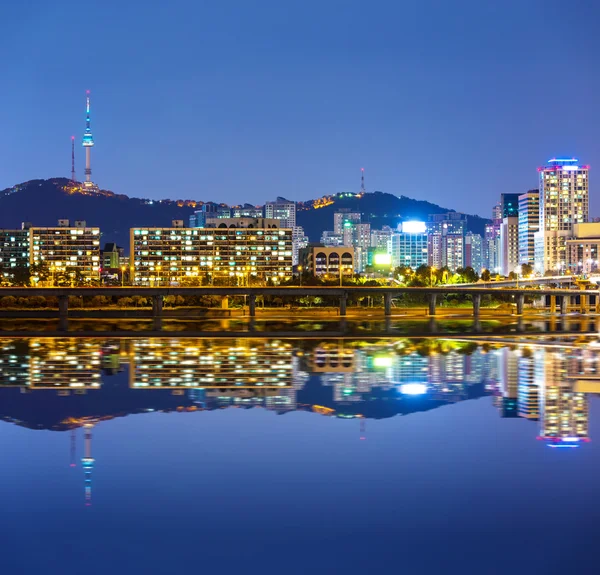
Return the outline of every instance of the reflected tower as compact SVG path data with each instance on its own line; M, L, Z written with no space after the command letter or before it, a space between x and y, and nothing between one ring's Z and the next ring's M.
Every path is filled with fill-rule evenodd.
M85 441L85 451L84 456L82 459L82 465L84 470L85 502L86 506L91 506L92 490L92 473L95 461L91 454L92 430L95 424L91 423L84 424L85 435L84 443Z

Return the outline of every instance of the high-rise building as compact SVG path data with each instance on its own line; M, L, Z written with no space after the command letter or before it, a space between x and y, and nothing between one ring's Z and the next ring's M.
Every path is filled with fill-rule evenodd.
M519 224L518 217L514 216L512 217L505 217L502 221L500 229L500 258L501 274L506 275L518 270L519 262L519 233L518 235Z
M390 247L390 241L393 231L389 226L385 226L380 230L371 230L371 238L370 247L375 248L380 253L389 253Z
M456 212L450 212L446 214L436 214L430 215L430 220L427 224L428 240L428 257L429 265L438 269L446 266L453 271L459 268L465 267L465 255L464 251L465 247L466 219L466 215Z
M320 241L325 247L337 247L342 246L344 241L343 234L338 234L333 231L323 231L321 236Z
M501 265L500 262L500 224L493 223L485 225L485 235L483 241L483 266L491 272L494 273L499 273Z
M502 193L501 196L500 206L501 212L501 219L509 217L517 217L519 208L519 194L513 193Z
M335 234L343 235L345 225L349 223L354 224L361 223L361 213L357 212L352 212L348 209L344 208L334 213L334 230L333 230Z
M87 227L86 221L76 221L72 227L69 220L59 220L59 225L55 227L33 227L29 229L30 251L30 265L43 265L54 273L63 272L74 279L94 280L99 278L100 268L100 230L96 227Z
M280 227L292 229L292 228L296 227L296 203L281 197L277 197L276 201L272 202L267 202L265 205L265 218L270 219L275 219L280 220Z
M428 237L426 231L426 224L423 222L406 222L401 226L401 231L393 233L391 237L391 254L393 267L403 266L415 269L422 265L428 265Z
M175 283L194 283L213 284L234 283L238 285L254 283L277 282L292 277L292 230L279 228L279 221L271 219L233 218L229 219L209 218L204 229L172 227L168 228L131 228L130 233L130 271L133 282L140 285L169 285Z
M371 232L369 223L356 223L345 221L343 231L343 245L353 247L355 254L355 272L362 272L366 266L368 262L367 256L371 240Z
M501 203L497 203L492 209L492 221L495 222L499 222L503 219L502 216L502 207Z
M309 238L305 235L303 227L299 226L295 226L292 230L292 262L294 266L298 265L299 261L298 257L300 249L307 247L309 243Z
M467 232L465 235L465 267L471 267L475 272L480 273L484 267L483 250L483 239L480 234L475 234L471 232Z
M546 166L538 168L539 176L539 189L540 229L535 235L535 251L536 267L538 271L557 270L564 270L568 266L566 244L567 240L572 234L574 225L587 222L589 218L589 179L589 166L579 165L579 161L575 158L553 158L547 162Z
M519 264L528 264L534 266L535 260L534 243L534 235L539 229L539 190L531 190L526 193L519 196L518 226L519 244Z

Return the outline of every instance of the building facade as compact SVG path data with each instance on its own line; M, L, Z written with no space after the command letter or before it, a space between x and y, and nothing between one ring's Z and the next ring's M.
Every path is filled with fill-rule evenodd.
M597 273L599 268L600 252L600 223L591 223L575 224L573 227L573 236L567 240L567 267L577 273L584 274Z
M30 248L29 229L24 228L15 230L5 229L0 229L0 280L13 280L18 270L28 268L30 260Z
M428 265L428 237L425 231L425 223L421 228L414 228L414 232L409 226L407 231L402 231L392 234L391 239L391 258L393 267L403 266L415 269L422 265Z
M479 275L484 267L483 252L483 239L480 234L475 234L471 232L467 232L465 235L465 267L472 267Z
M71 226L69 220L59 220L59 225L55 227L31 227L29 231L30 248L30 266L43 266L55 273L62 272L73 278L78 276L89 281L99 279L100 271L100 232L99 228L87 226L85 221L76 221Z
M131 228L130 233L130 272L133 283L140 285L167 285L176 284L207 285L235 285L264 284L270 282L278 283L292 276L292 229L280 229L274 220L243 218L238 220L218 219L218 227L201 229L195 228ZM247 220L267 227L256 227L251 223L239 220Z
M309 246L300 250L300 264L306 272L316 276L325 275L340 277L340 267L343 277L352 277L355 268L354 259L354 248L346 246L339 247Z
M511 193L502 193L501 196L500 207L501 219L509 217L518 217L519 209L519 194Z
M500 228L500 240L501 272L504 276L516 271L519 265L519 233L518 235L519 224L518 217L514 216L504 218Z
M519 242L519 263L524 264L535 265L535 235L539 230L539 190L531 190L526 193L519 196L518 228Z

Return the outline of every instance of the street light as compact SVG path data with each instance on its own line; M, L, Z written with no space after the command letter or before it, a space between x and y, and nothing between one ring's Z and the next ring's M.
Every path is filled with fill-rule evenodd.
M122 277L122 288L124 285L124 279L126 267L124 266L121 267Z

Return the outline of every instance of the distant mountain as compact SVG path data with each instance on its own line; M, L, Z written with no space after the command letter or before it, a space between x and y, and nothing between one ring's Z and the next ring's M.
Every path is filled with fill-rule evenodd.
M143 226L170 226L173 219L182 219L187 224L189 217L202 202L190 200L164 200L156 201L130 197L103 190L91 192L82 189L66 178L55 178L46 180L34 180L0 191L0 228L17 228L25 221L37 226L55 226L58 219L85 220L89 226L99 226L103 235L102 242L115 242L129 251L129 228ZM427 220L429 214L453 211L428 202L380 192L359 195L344 194L298 203L297 223L302 226L311 241L318 241L323 231L333 229L333 213L342 207L364 213L364 221L371 223L373 230L388 225L395 227L401 219ZM468 216L468 228L473 232L483 234L486 219L476 216Z

